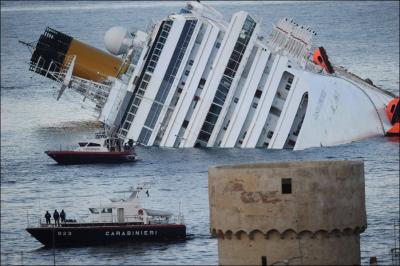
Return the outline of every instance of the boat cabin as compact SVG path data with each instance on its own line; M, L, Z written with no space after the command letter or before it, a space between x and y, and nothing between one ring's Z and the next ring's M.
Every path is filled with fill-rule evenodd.
M95 223L126 223L149 224L169 224L175 220L179 221L183 219L180 214L175 219L171 212L143 208L140 203L140 199L142 198L142 194L147 194L143 197L148 199L149 195L148 189L150 188L151 182L145 182L135 187L130 187L130 189L126 191L119 191L122 192L130 192L130 196L126 199L122 198L114 198L110 199L111 203L110 205L102 206L98 208L89 208L90 214L88 222Z
M89 208L90 214L89 218L89 222L94 223L127 223L150 224L169 224L172 213L164 211L155 210L140 208L133 208L128 205L124 206L118 206L99 208Z

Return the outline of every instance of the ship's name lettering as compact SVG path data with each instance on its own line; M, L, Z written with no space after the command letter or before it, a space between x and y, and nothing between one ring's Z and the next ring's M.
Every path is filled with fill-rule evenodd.
M59 236L71 236L72 234L72 232L70 231L58 231L57 234Z
M159 233L158 232L157 230L131 230L133 231L128 230L126 231L107 231L105 232L105 236L155 236Z

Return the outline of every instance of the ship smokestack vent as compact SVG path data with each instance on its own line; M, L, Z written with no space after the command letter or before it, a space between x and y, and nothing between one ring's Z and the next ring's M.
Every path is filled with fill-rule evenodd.
M73 38L65 34L51 28L47 27L44 33L40 37L38 41L35 49L30 60L30 70L54 80L57 78L52 75L47 75L49 71L54 72L59 72L60 68L63 63L70 44Z

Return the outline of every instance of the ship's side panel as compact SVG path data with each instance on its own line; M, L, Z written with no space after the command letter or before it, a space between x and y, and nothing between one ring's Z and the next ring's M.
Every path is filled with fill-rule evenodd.
M263 93L261 97L257 108L253 118L249 125L248 129L243 132L244 137L242 141L241 147L246 148L253 148L257 146L257 143L270 110L274 97L275 96L282 77L283 73L287 68L288 58L280 55L277 55L274 62L269 75L264 89L265 93Z
M267 93L268 89L266 85L268 80L270 71L276 64L275 55L270 54L268 58L267 62L263 69L263 71L255 92L253 95L246 96L251 98L245 101L246 104L250 101L251 106L245 106L244 111L239 114L238 118L244 121L237 127L236 132L232 139L232 136L230 140L232 146L239 147L243 144L243 140L246 136L248 129L253 120L254 116L259 109L262 102L260 101L263 95Z
M385 130L385 132L393 126L387 118L385 108L390 100L392 100L394 96L387 92L382 93L382 89L378 88L373 85L367 83L351 74L347 73L342 73L343 71L340 73L336 73L339 77L349 82L364 93L370 100L373 105L375 106L380 118L380 123L382 123Z
M170 101L168 108L160 125L160 129L158 130L157 135L154 141L153 146L159 146L164 136L178 102L181 97L183 93L184 87L188 80L188 76L193 72L193 67L196 57L199 52L199 48L204 37L204 34L207 29L207 25L199 20L199 29L198 33L194 35L192 41L194 41L194 44L191 50L189 50L188 57L183 61L186 61L186 64L184 64L184 68L180 78L177 82L175 91Z
M270 54L268 50L262 46L260 46L257 52L256 56L249 73L249 77L246 81L244 88L236 98L234 98L233 103L237 102L237 105L229 118L225 123L226 131L223 135L221 139L221 147L234 147L235 144L238 137L243 124L249 112L249 109L251 104L258 85L263 75L263 71L264 69Z
M107 98L107 100L102 110L100 115L99 120L110 127L112 127L113 126L120 108L125 95L127 93L125 84L123 84L120 80L116 79L115 78L113 85Z
M277 135L278 126L279 122L282 117L282 111L287 103L287 99L292 92L292 88L296 83L298 79L294 75L293 73L288 71L284 71L279 83L277 90L275 94L267 117L256 145L258 147L262 147L269 148L270 144L272 138Z
M170 105L172 99L177 97L177 87L180 82L185 82L186 78L190 73L193 62L188 62L189 55L193 52L197 53L197 46L194 46L196 38L202 23L198 23L197 20L186 21L187 31L181 34L184 34L180 37L182 40L182 47L175 47L175 53L177 53L177 59L169 76L168 79L168 84L165 86L170 86L169 93L166 87L165 90L161 84L160 91L157 93L160 94L161 90L164 90L163 95L156 95L156 101L153 105L158 105L159 114L158 119L155 112L153 120L157 120L154 124L154 128L150 137L146 145L153 145L157 135L160 133L159 131L164 131L165 124L164 119L167 119L166 114L169 114L168 109L175 108ZM166 98L164 94L168 94ZM179 40L177 45L179 46ZM177 74L174 74L175 70Z
M248 84L251 80L254 67L257 63L261 55L260 51L261 49L258 45L254 45L249 58L247 61L246 65L241 76L234 94L232 100L229 105L225 116L222 123L222 127L219 131L217 137L215 141L215 146L219 147L223 147L222 142L224 135L228 134L227 130L231 122L233 114L234 114L238 107L238 102L241 94L247 91ZM216 130L213 131L216 132Z
M193 62L192 68L182 89L182 92L173 112L162 140L159 146L173 147L184 122L185 118L189 112L189 108L193 102L194 95L200 86L204 86L204 84L199 84L207 67L209 68L213 58L210 58L213 50L216 51L219 49L215 46L220 30L217 26L211 23L207 23L207 28L204 33L198 49L199 50Z
M189 105L186 115L177 135L173 146L177 147L181 146L181 141L185 139L183 137L189 124L192 118L192 116L195 112L197 104L200 102L201 98L200 98L203 93L204 86L208 78L211 74L213 65L217 55L220 49L223 38L226 33L220 30L215 41L215 44L211 43L209 44L212 48L206 64L200 79L196 87L194 97L191 99L187 98L186 100Z
M143 71L144 63L145 60L150 48L149 46L145 45L136 64L136 66L132 74L131 79L130 79L127 87L127 91L133 92L134 90L141 72ZM154 28L154 31L152 34L153 39L154 37L154 32L155 32L158 32L160 25L156 25ZM149 35L148 38L151 38Z
M144 126L146 120L158 91L163 80L163 78L171 60L172 55L171 51L175 49L180 35L182 31L185 24L185 20L181 15L176 15L170 31L162 51L160 55L151 78L148 84L142 100L132 124L128 132L127 137L138 141L142 144L143 140L139 140L139 136Z
M222 109L215 124L208 142L207 146L209 147L218 146L220 140L216 142L218 135L223 128L223 123L227 114L232 103L236 105L232 100L237 90L239 94L248 78L248 74L252 64L254 63L254 57L257 51L257 47L254 47L256 41L260 26L256 23L253 30L250 34L250 39L244 51L242 60L239 63L239 65L232 81L232 84L227 95L222 107ZM230 59L232 59L232 54Z
M105 123L112 132L120 126L122 118L132 96L135 85L135 81L137 80L137 76L142 72L144 58L149 48L147 45L143 45L141 52L138 58L133 58L138 61L135 63L135 67L129 80L125 87L118 79L114 80L114 83L106 102L100 114L99 121Z
M306 83L302 82L297 74L293 71L295 78L292 85L286 100L279 119L275 129L275 132L270 141L268 148L275 149L282 149L284 146L288 136L290 134L290 130L295 120L296 114L303 96L306 91Z
M156 28L152 34L152 45L147 51L144 57L143 64L140 68L141 68L140 75L134 77L133 83L134 89L131 96L128 101L127 106L124 110L122 114L122 118L121 123L119 127L118 136L121 138L130 137L128 133L135 118L137 114L139 108L144 98L143 97L151 80L160 58L162 52L174 22L170 19L162 21L159 27Z
M345 80L335 77L329 77L305 72L302 76L308 84L309 92L307 112L294 149L297 150L312 147L328 146L341 144L383 134L384 130L384 125L379 114L379 109L371 103L371 98L355 85Z
M258 31L258 26L254 20L248 15L247 15L235 44L234 48L230 56L222 77L218 86L210 107L197 138L195 146L206 146L211 147L221 125L221 117L224 118L227 109L234 94L236 86L242 71L248 58L247 57L251 50L255 36L254 32ZM213 138L213 133L216 129L217 131Z
M295 117L293 122L289 133L286 139L285 143L283 147L285 149L293 149L296 145L299 133L301 132L303 122L307 111L308 105L308 92L304 92L302 96L298 107L296 112Z
M223 76L223 74L237 39L238 38L243 24L246 18L247 14L246 12L239 12L234 14L229 25L218 53L214 62L210 76L208 77L201 95L200 100L195 109L183 136L180 145L182 147L193 147L195 144L202 126L207 115L214 97L217 88Z

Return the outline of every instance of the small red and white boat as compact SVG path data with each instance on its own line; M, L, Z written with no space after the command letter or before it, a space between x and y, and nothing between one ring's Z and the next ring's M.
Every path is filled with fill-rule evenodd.
M133 140L131 139L122 146L118 139L113 139L107 138L103 135L97 135L95 140L84 142L79 142L79 147L75 150L44 151L45 153L59 164L80 164L103 163L115 163L132 162L136 160L135 146Z

